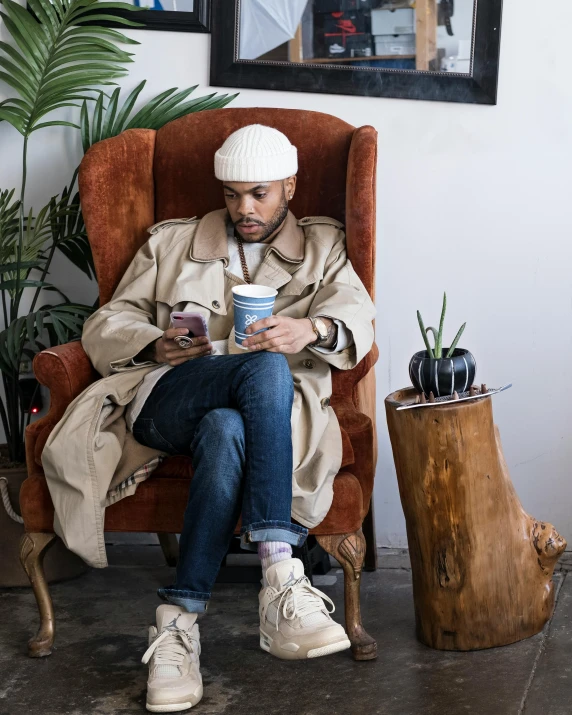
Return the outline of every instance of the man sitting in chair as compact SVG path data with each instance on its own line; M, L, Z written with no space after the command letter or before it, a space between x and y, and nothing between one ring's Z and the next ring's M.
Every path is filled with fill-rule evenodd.
M329 400L332 388L330 366L351 370L372 347L374 306L346 255L344 234L340 222L323 216L297 220L287 207L296 190L297 151L284 134L264 125L249 125L231 134L214 156L215 175L221 180L226 207L200 219L163 221L150 229L151 238L139 249L109 303L99 308L85 323L81 343L95 366L125 352L125 341L142 329L160 329L160 334L130 360L117 360L117 369L135 369L137 365L159 364L145 375L124 415L136 441L169 454L190 454L194 468L181 538L175 584L158 590L166 604L158 606L143 661L150 665L146 708L156 713L190 708L202 698L198 615L205 611L219 569L241 516L241 545L248 550L257 550L262 562L263 584L259 595L260 647L283 659L313 658L346 649L351 646L343 627L330 618L334 603L306 579L302 562L292 556L292 545L302 546L310 528L322 522L332 503L334 477L340 469L342 451L340 430ZM234 344L232 287L250 282L278 289L273 315L249 325L242 349ZM199 312L207 321L209 336L179 341L188 328L168 327L170 311Z

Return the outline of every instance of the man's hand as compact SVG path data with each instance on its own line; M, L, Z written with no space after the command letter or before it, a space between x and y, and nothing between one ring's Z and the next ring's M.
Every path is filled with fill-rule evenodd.
M245 332L251 334L266 327L270 329L244 340L242 344L250 350L267 350L271 352L288 353L297 353L316 340L316 335L313 330L310 320L306 318L296 319L284 316L271 316L256 322L247 328Z
M155 354L153 358L157 363L164 363L174 366L181 364L187 361L210 353L212 349L212 345L207 337L201 337L193 338L194 346L187 348L182 348L174 341L174 337L180 335L185 335L189 332L188 328L169 328L164 332L162 337L158 338L155 342Z

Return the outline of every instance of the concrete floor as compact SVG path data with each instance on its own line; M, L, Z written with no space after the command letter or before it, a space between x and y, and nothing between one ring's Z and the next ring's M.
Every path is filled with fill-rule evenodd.
M572 715L572 573L572 554L567 553L555 577L558 603L552 620L541 634L512 646L469 653L438 652L422 645L415 640L410 569L406 551L380 550L380 570L364 574L362 590L363 617L366 628L378 640L379 656L375 662L355 663L348 651L312 661L295 662L279 661L258 648L257 588L255 584L217 585L208 613L201 620L204 699L193 711L207 715L467 715ZM170 582L170 569L164 566L158 546L109 546L111 567L91 572L70 582L52 585L58 631L54 655L37 661L25 657L25 642L37 625L36 605L28 589L0 589L0 714L7 715L133 715L144 713L146 672L139 660L146 647L146 629L156 606L155 588ZM337 567L315 584L333 598L337 608L335 617L343 620L342 574Z

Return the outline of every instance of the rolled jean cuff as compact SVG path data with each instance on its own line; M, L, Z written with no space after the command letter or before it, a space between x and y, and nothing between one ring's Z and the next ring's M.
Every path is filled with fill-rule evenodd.
M167 587L158 589L157 593L160 598L168 603L182 607L189 613L201 613L207 610L210 594L181 589Z
M245 526L241 526L240 537L240 542L241 548L251 551L257 551L257 542L274 541L284 542L298 547L302 546L305 541L308 534L308 528L288 522L273 520L271 521L258 522Z

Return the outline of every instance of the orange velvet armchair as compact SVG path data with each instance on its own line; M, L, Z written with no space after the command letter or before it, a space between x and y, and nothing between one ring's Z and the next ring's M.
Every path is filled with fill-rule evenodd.
M264 108L228 108L192 114L168 124L158 131L135 129L92 146L82 161L79 180L83 212L97 272L101 306L107 302L137 250L148 239L147 226L168 218L200 216L223 206L222 192L213 170L213 154L231 132L247 124L260 123L281 129L299 150L298 187L291 208L295 216L324 215L344 222L350 260L373 299L374 286L375 242L375 185L377 134L372 126L356 128L332 116L318 112ZM342 468L335 479L333 504L324 521L310 532L322 546L340 562L344 570L346 626L356 660L376 658L376 644L361 625L359 594L360 576L366 554L366 531L369 568L376 567L371 505L376 456L374 364L378 355L376 346L352 371L333 370L332 404L341 426L343 442ZM50 654L55 632L53 608L42 566L44 551L53 540L53 508L41 464L41 453L48 435L72 400L99 377L78 341L45 350L36 356L33 366L37 379L50 390L50 412L26 429L26 453L28 476L22 487L20 500L25 529L21 545L21 561L31 580L40 611L40 630L29 642L29 654L36 657ZM139 485L136 493L106 508L105 531L180 533L192 470L188 456L167 457L148 480Z

